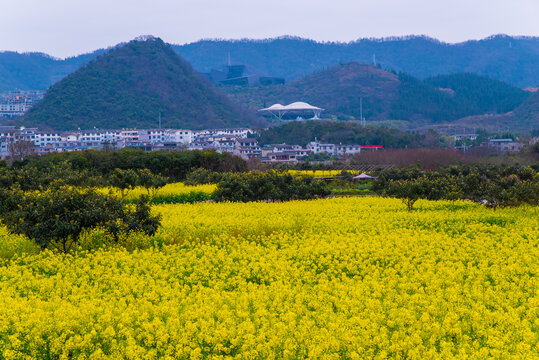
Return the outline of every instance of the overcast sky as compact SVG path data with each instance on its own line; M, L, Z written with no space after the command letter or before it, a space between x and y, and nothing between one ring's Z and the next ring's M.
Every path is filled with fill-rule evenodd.
M381 37L397 35L423 34L449 42L483 38L489 35L503 33L511 35L539 35L539 0L309 0L153 0L149 1L133 0L0 0L0 50L29 51L42 51L58 57L72 56L117 44L143 34L150 34L161 37L165 42L180 44L196 41L202 38L264 38L285 35L293 35L326 41L349 41L364 37Z

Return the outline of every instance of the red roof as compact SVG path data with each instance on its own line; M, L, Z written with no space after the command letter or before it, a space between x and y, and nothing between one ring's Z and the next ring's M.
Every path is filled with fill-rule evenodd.
M381 148L384 146L380 145L361 145L360 148Z

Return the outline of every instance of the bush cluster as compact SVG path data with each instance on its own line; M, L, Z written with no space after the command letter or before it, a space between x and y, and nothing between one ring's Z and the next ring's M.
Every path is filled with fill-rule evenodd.
M197 185L212 184L216 184L223 180L227 175L227 173L221 173L202 168L198 168L188 174L187 174L186 178L184 182L185 185Z
M262 172L255 171L247 173L233 173L223 174L213 198L217 201L237 201L241 202L258 201L280 201L312 199L327 196L330 192L324 183L316 180L310 176L306 176L296 177L289 174L274 171Z

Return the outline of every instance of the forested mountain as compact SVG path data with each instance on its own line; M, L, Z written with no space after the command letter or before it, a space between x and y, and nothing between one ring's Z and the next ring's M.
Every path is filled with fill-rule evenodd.
M226 92L237 102L255 110L276 103L285 104L297 101L304 101L326 109L325 116L332 116L342 119L360 119L360 98L363 106L363 116L368 120L403 120L412 122L416 125L454 121L463 117L488 113L501 113L509 111L521 104L529 96L527 92L499 81L469 74L460 74L430 78L425 82L404 73L395 74L372 66L354 62L337 65L283 85L261 86L256 87L222 86L221 89Z
M234 104L198 74L166 44L161 39L151 38L146 40L134 40L122 46L116 47L95 58L86 65L51 87L45 95L44 99L34 106L20 122L21 124L63 130L82 128L92 128L157 127L159 114L161 114L163 127L186 128L194 129L251 125L257 122L252 113L243 110Z
M284 77L289 81L342 62L358 61L371 64L375 61L383 67L406 73L421 79L442 74L464 72L475 73L522 87L539 85L539 37L512 37L504 35L497 35L481 40L450 44L422 36L380 39L362 39L347 43L321 43L300 38L288 37L264 40L204 40L185 45L175 46L176 50L199 71L205 72L225 64L229 53L233 62L249 64L269 75Z
M288 81L299 78L339 63L355 61L372 64L374 60L383 67L406 73L421 79L437 75L461 72L476 73L520 87L539 86L539 37L511 37L503 35L498 35L481 40L468 41L456 44L448 44L423 36L380 39L362 39L347 43L322 43L299 38L287 37L263 40L204 40L184 45L174 45L173 48L199 72L207 72L225 64L229 53L233 62L248 64L268 75L283 77ZM21 54L10 52L0 52L0 89L45 89L104 50L93 53L63 60L54 59L44 54Z

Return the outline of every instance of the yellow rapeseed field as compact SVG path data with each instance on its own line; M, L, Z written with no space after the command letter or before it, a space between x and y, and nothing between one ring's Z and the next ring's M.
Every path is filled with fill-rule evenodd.
M157 195L163 197L188 194L191 193L200 193L211 194L216 191L217 185L213 184L196 185L190 186L180 182L168 184L158 190ZM149 195L146 189L142 187L137 187L132 190L128 192L126 196L126 200L133 200L138 199L142 195ZM120 190L116 188L111 187L107 188L102 188L98 190L103 194L111 193L119 198L121 195Z
M325 177L331 177L339 175L342 173L342 170L288 170L287 172L292 175L307 175L312 176L316 178ZM346 170L349 174L353 175L357 175L362 171L356 170Z
M374 198L340 198L280 203L210 203L154 206L154 211L163 215L163 227L153 241L161 246L129 251L122 247L111 247L65 255L44 251L38 254L16 255L0 267L0 357L4 359L57 358L120 359L456 359L539 359L539 217L534 209L526 208L490 210L471 203L418 202L418 210L408 212L399 200Z

